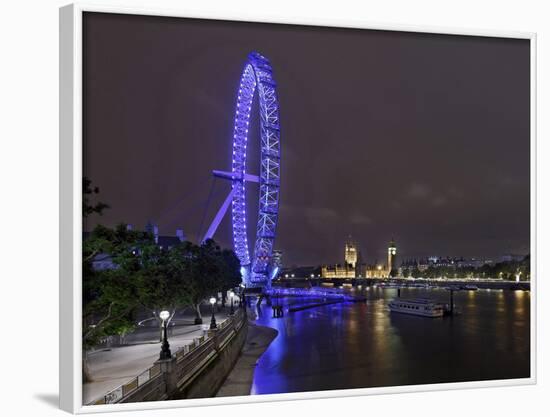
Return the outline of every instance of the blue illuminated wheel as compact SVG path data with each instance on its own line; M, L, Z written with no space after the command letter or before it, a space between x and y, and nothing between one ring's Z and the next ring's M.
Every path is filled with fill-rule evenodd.
M273 78L272 68L267 58L256 52L249 53L241 78L235 113L232 164L232 218L234 249L247 276L248 283L254 285L269 285L271 276L270 266L273 246L277 228L280 184L280 138L279 109L276 84ZM260 119L260 176L256 177L246 173L246 156L249 125L253 100L257 90L258 94ZM250 256L246 227L247 221L245 187L246 181L259 182L259 209L253 257Z

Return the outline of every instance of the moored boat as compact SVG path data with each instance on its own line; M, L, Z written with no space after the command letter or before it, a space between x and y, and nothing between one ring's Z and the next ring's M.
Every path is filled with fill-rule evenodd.
M445 313L445 305L429 299L405 299L397 298L389 303L388 306L391 312L402 313L434 318L437 317L442 317Z
M478 287L474 285L472 285L468 284L470 285L465 285L462 287L464 290L473 291L477 291L478 289Z

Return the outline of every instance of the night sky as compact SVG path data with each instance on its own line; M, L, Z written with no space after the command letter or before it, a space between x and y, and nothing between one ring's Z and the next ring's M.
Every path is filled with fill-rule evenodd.
M98 222L111 226L124 221L141 229L149 219L158 224L162 235L175 235L175 228L183 228L189 239L196 240L202 222L203 234L231 186L220 179L213 184L212 169L230 170L234 104L240 75L248 53L254 49L271 59L280 99L282 155L280 218L275 248L284 250L284 264L310 265L343 262L343 245L349 234L357 241L366 261L384 260L388 240L395 238L401 259L434 255L490 257L496 259L504 253L529 253L529 151L530 77L528 40L522 40L215 21L141 16L85 13L84 28L84 173L101 189L100 198L112 208L87 223L88 230ZM252 121L248 171L259 174L259 138L257 114ZM226 247L232 242L230 220L226 218L214 238ZM257 191L249 186L249 214L257 211ZM249 221L249 230L255 231L256 216Z

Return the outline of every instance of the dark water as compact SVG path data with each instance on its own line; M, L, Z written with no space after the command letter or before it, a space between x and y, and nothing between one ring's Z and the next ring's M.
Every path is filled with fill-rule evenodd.
M286 314L284 318L273 319L270 308L263 306L256 323L276 328L280 333L260 359L254 375L252 394L279 393L419 384L530 377L530 292L502 290L481 290L455 293L455 302L461 314L451 317L432 319L388 312L387 303L396 296L396 289L379 289L368 290L368 302L336 304ZM429 297L448 303L448 292L442 289L401 289L402 298ZM286 298L283 304L307 304L304 299Z

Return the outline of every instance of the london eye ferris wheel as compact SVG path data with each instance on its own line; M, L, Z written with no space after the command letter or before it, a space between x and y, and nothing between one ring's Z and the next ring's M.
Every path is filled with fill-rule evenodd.
M269 59L257 52L251 52L248 56L241 77L237 97L234 121L231 171L213 171L214 175L231 181L231 191L225 200L205 235L203 241L212 237L231 203L233 240L234 250L241 264L241 272L247 285L269 287L271 280L277 273L277 268L271 264L272 254L278 220L280 185L280 134L279 105L277 95L277 86ZM260 175L246 173L247 151L247 144L249 137L249 127L253 101L257 95L259 103L260 129ZM246 183L259 183L259 208L253 252L249 246L247 228Z

